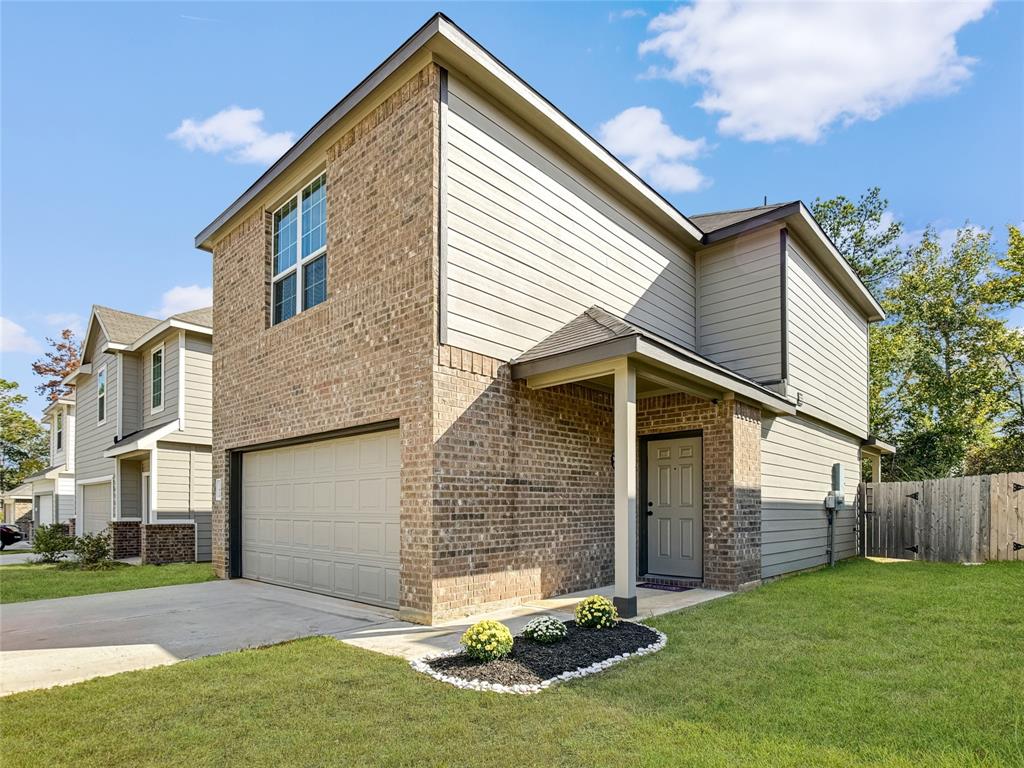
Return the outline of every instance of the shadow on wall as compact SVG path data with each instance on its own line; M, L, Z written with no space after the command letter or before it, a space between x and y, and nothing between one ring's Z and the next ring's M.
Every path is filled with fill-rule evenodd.
M436 440L433 471L434 565L434 615L455 613L467 606L558 594L608 584L613 579L613 416L610 396L575 384L532 391L524 383L510 380L507 367L501 368L497 379L466 371L441 368L435 377L438 418L457 414Z

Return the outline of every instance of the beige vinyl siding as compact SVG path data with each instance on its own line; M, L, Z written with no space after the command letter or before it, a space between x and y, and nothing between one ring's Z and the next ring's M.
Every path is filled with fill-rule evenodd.
M120 482L119 486L120 518L142 518L142 475L141 462L136 460L124 460L120 462L119 476Z
M65 417L65 460L66 468L69 473L74 472L75 468L75 461L76 417L74 407L69 407L66 412Z
M834 288L807 254L807 250L790 235L787 257L787 294L789 369L789 390L791 395L800 394L804 405L814 408L832 424L860 436L866 436L868 425L868 384L867 322L846 298Z
M446 319L449 344L506 360L517 356L594 304L689 348L695 347L694 308L694 269L693 256L616 200L554 149L473 90L453 73L449 78L448 123L446 151L447 265Z
M117 434L117 415L120 386L116 357L111 354L97 352L105 343L102 333L97 331L87 357L92 363L92 373L78 377L76 391L75 473L78 479L87 479L114 474L114 460L103 456L103 452L112 445ZM97 374L105 363L107 380L106 417L103 425L97 425Z
M209 447L184 445L180 446L160 443L158 447L157 478L157 521L193 520L197 527L197 560L206 561L211 559L212 529L211 525L212 501L212 456Z
M55 482L55 508L56 518L58 522L66 522L75 516L75 484L73 475L61 475Z
M141 362L138 354L125 353L121 355L122 392L122 435L128 435L142 428L141 403Z
M212 344L210 338L190 334L186 336L185 353L185 422L182 432L187 436L212 440Z
M734 371L757 381L774 382L782 379L781 259L779 231L777 227L736 238L700 253L698 301L699 352Z
M142 382L143 380L142 395L143 430L172 421L178 417L178 352L179 344L178 331L174 330L164 335L141 350ZM154 413L152 411L152 367L151 354L153 350L158 348L163 344L163 408Z
M833 463L841 463L844 467L845 508L837 517L834 530L836 559L854 556L856 552L854 503L859 477L859 440L815 421L802 417L775 417L762 419L762 574L765 578L826 563L827 519L824 509L824 499L831 488Z

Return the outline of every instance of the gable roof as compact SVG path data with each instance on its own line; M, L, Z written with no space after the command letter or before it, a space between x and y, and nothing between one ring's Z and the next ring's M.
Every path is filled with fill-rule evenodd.
M98 305L93 306L93 315L99 323L108 341L114 344L129 344L161 322L158 319ZM88 342L88 332L84 341Z
M754 207L694 215L689 218L707 235L712 235L717 231L738 223L754 219L764 214L773 212L793 203L782 203Z
M178 320L182 322L212 328L212 306L210 306L179 313L171 316L168 320Z
M545 370L557 370L580 363L570 358L588 357L599 360L622 356L637 357L642 360L658 360L662 364L709 385L740 394L779 413L796 413L795 406L784 396L693 351L680 346L641 326L617 316L600 306L592 306L511 362L513 379L528 378Z
M195 247L211 251L214 236L334 127L401 68L414 59L421 67L431 60L466 74L479 86L492 93L519 118L531 125L602 181L614 187L621 197L638 207L654 220L694 246L699 245L702 233L691 221L627 166L469 35L443 13L437 13L330 110L225 210L195 237Z

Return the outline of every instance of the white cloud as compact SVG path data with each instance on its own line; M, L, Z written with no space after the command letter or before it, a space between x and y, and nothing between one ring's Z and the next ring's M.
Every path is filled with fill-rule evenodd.
M0 316L0 352L8 353L21 352L33 354L43 351L41 345L29 335L26 329L5 317Z
M212 288L195 285L188 286L175 286L162 294L162 305L157 309L151 310L147 314L152 317L163 319L176 314L212 305Z
M225 153L230 161L241 163L268 164L279 158L294 142L294 136L291 132L267 133L262 126L265 114L259 109L244 109L234 105L204 120L185 119L168 137L179 142L191 151L196 149L213 154Z
M645 106L639 106L626 109L600 126L599 132L602 143L613 153L623 158L635 172L649 180L656 187L667 192L686 192L696 190L705 184L706 180L697 168L683 161L693 159L702 153L706 147L704 139L691 140L675 134L665 121L660 110Z
M47 325L57 330L61 331L65 329L69 329L78 336L81 337L84 331L84 324L82 316L76 313L51 313L44 315L43 318Z
M628 8L620 11L616 11L610 12L608 17L610 22L613 22L619 20L626 20L641 17L646 17L648 13L644 10L639 8Z
M671 62L667 68L652 67L649 74L701 85L704 91L697 105L710 113L721 113L719 132L751 141L794 140L816 142L831 125L874 119L915 99L953 92L970 77L974 60L957 52L955 35L964 25L982 18L994 0L959 0L955 2L794 2L746 3L699 0L654 18L648 27L653 36L641 44L640 53L661 53Z

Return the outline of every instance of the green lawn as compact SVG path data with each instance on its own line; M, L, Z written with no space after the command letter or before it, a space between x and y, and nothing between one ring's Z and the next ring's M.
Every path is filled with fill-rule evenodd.
M705 766L1021 766L1024 759L1024 564L993 564L976 567L920 563L884 565L861 561L787 580L654 621L670 638L666 650L587 679L527 697L459 691L413 672L404 661L354 649L330 638L315 638L15 696L0 701L0 723L59 723L59 727L3 729L0 744L4 766L366 766Z
M208 581L215 578L211 565L199 563L164 565L125 566L109 570L92 571L62 570L53 565L20 564L0 565L0 603L11 603L98 593Z

